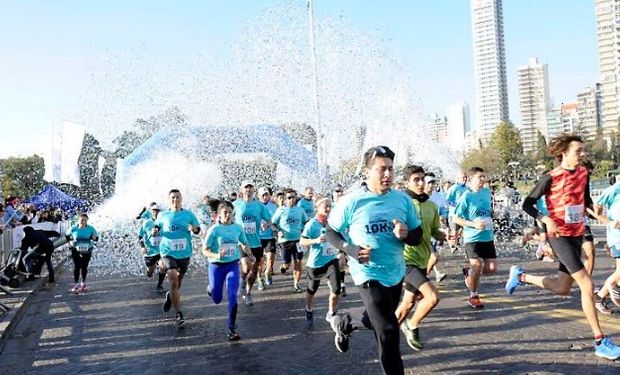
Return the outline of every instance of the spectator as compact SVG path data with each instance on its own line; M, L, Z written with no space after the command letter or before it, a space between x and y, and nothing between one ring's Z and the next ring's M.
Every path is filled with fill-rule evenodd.
M20 206L21 200L19 197L12 196L8 196L5 201L5 213L2 222L4 226L8 226L13 227L18 226L24 215L18 208Z

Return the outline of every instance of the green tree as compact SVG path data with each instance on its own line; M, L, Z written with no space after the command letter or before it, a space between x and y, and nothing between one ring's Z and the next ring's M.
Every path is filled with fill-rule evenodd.
M586 142L586 150L588 154L588 159L596 164L602 161L611 159L611 155L608 149L607 141L604 138L602 127L598 127L595 136L592 140Z
M499 158L505 168L512 161L517 161L521 159L523 155L523 149L518 130L513 124L507 121L502 121L496 128L490 139L489 146L490 147L495 150L495 153Z
M462 170L467 170L473 167L479 167L483 168L490 179L498 179L504 174L507 169L505 165L500 160L498 151L490 146L488 146L481 149L474 149L467 154L461 163Z
M548 145L546 139L540 131L537 131L537 143L536 148L531 158L525 158L521 162L525 169L537 168L535 167L539 165L544 166L544 169L550 169L553 167L554 159L549 155L548 150Z
M43 179L45 171L44 160L40 156L35 155L23 158L11 157L0 161L0 182L4 196L15 195L25 198L29 198L35 194L45 186L45 182Z

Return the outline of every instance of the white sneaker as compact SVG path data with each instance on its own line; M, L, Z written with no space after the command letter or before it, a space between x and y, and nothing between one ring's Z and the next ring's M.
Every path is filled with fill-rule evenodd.
M242 296L245 302L246 306L252 306L253 304L253 300L251 294L246 294Z
M436 282L438 283L444 280L447 276L447 274L438 272L436 272Z

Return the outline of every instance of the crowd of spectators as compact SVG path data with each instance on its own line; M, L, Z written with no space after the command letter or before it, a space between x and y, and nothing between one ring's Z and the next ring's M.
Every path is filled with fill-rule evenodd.
M39 210L32 204L23 203L19 197L9 196L4 200L4 204L0 203L0 234L7 228L13 228L24 225L46 222L56 223L68 219L69 215L68 213L59 208L49 207Z

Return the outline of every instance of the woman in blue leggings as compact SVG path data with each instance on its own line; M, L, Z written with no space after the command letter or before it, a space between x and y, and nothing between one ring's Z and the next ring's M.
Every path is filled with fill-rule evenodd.
M228 297L228 337L230 341L240 340L240 335L236 332L237 294L240 279L239 262L242 250L251 257L250 249L242 227L232 222L233 205L227 201L222 201L217 205L218 222L208 229L203 245L202 253L210 259L209 270L209 293L214 303L219 304L223 298L224 283L226 283L226 290Z

